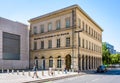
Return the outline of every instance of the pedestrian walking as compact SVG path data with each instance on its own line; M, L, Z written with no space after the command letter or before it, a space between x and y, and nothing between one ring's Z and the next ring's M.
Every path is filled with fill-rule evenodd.
M65 74L67 74L67 69L66 66L64 72L65 70Z
M79 75L80 71L78 68L78 73Z
M33 79L35 75L38 79L37 69L36 64L34 64L33 68L34 74L33 72L33 77L32 77Z

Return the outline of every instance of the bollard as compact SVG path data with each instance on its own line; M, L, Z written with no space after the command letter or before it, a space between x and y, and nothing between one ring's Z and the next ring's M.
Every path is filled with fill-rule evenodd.
M28 71L28 76L31 76L30 71Z
M53 70L53 75L55 75L55 70Z
M50 71L48 69L48 74L50 77Z
M60 70L58 70L58 74L60 74Z
M26 75L24 73L24 69L22 72L22 75Z
M72 69L72 72L74 72L74 69Z
M64 74L64 70L62 68L62 74Z
M14 70L12 68L12 74L14 74Z
M44 71L42 71L42 76L44 76Z
M19 75L19 70L17 70L17 75Z
M9 74L9 69L7 69L7 73Z
M59 74L59 70L57 70L57 74Z
M70 68L69 71L70 72L72 72Z
M2 67L2 73L4 73L4 69Z
M78 75L80 72L80 70L78 70Z
M72 70L71 71L72 73Z

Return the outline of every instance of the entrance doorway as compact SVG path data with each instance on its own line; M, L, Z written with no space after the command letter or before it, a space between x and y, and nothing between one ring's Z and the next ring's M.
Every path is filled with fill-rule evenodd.
M42 60L42 69L45 70L45 57L43 55Z
M71 69L71 56L70 55L66 55L65 60L66 69L68 70Z

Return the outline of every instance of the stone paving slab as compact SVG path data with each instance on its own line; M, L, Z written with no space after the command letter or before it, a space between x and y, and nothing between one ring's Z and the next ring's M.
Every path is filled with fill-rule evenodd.
M62 76L50 78L39 80L34 81L24 82L25 83L41 83L51 81L63 79L72 77L84 75L84 73L80 74L75 74L71 75L73 74L70 75Z
M79 74L76 72L68 72L67 74L63 73L60 71L59 75L57 70L56 72L55 70L55 75L51 76L48 75L48 71L44 71L44 74L46 75L42 76L42 71L38 71L38 74L39 78L34 77L36 78L32 78L33 72L29 72L31 73L31 76L28 75L28 72L23 72L25 73L23 76L22 72L19 72L19 75L17 75L17 72L12 73L14 74L10 73L9 74L7 73L0 73L0 83L30 83L37 82L35 83L40 82L38 83L42 82L45 82L50 80L54 80L66 78L71 76L75 76ZM80 73L80 75L84 74L85 73Z

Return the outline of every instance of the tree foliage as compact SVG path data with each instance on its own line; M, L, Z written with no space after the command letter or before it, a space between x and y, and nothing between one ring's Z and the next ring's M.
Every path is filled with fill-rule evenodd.
M110 55L111 55L109 51L106 46L107 45L103 43L102 46L102 56L103 64L110 64L111 60Z
M120 63L120 54L111 54L110 56L111 60L111 64L116 64Z
M103 64L116 64L120 63L120 54L111 54L109 50L107 49L106 44L103 43L102 46L102 56Z

